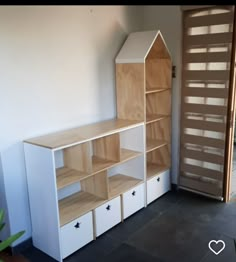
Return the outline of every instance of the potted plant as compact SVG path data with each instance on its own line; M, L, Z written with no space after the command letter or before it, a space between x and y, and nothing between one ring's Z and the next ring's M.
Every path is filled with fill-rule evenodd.
M10 256L10 255L6 250L12 243L22 236L25 232L24 230L23 230L7 238L7 239L0 242L0 262L7 262L28 261L26 260L22 260L23 257L21 256ZM4 228L5 224L3 221L4 219L4 210L2 209L0 209L0 233L3 228Z

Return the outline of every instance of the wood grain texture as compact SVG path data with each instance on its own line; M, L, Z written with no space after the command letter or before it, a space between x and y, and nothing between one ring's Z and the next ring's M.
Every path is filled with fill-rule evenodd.
M59 202L60 225L62 226L72 221L82 215L94 209L107 201L107 200L102 199L92 194L85 192L80 192L72 195L59 201Z
M147 139L146 142L146 152L149 152L161 147L166 145L169 143L165 140L153 139Z
M170 59L170 55L166 45L165 44L164 40L161 35L158 35L155 40L150 50L149 51L148 55L146 57L146 61L150 59L154 59L158 58L163 59Z
M170 115L171 113L171 90L169 89L166 90L161 92L148 94L146 96L146 114L149 115L157 114L166 115Z
M139 63L137 64L116 64L116 85L117 107L117 114L118 118L125 119L144 121L145 114L144 113L145 109L144 104L145 83L144 70L144 64Z
M142 155L142 153L131 150L121 148L120 151L120 161L118 162L110 160L102 159L103 158L93 156L92 159L92 173L94 174L104 170L115 166L132 159L138 156Z
M66 167L87 173L90 173L92 169L92 164L90 155L91 155L89 143L90 142L86 142L86 143L79 144L75 146L70 147L63 150L64 158L64 166Z
M57 189L61 189L67 186L80 181L81 180L89 176L89 174L84 172L79 171L72 169L64 167L60 168L59 167L56 171Z
M145 65L146 69L145 68L146 76L146 91L154 90L159 88L160 89L170 88L171 86L171 74L172 70L171 65L171 61L168 59L150 59L146 61Z
M146 124L149 124L153 122L158 121L162 119L170 117L170 115L158 114L147 114L146 117Z
M171 138L171 121L170 117L168 118L164 118L158 121L156 121L146 125L146 134L147 140L153 140L151 139L157 140L155 139L165 141L168 143L170 142Z
M117 133L111 135L96 139L92 141L93 147L93 155L97 157L109 160L116 161L120 161L120 144L119 133Z
M103 199L108 199L108 184L107 173L106 171L102 171L102 172L96 174L85 179L81 181L81 187L82 191L87 192L96 196Z
M161 165L148 162L147 163L147 180L148 180L157 175L161 173L162 173L170 168L170 166L165 165Z
M108 178L109 184L109 198L113 198L131 189L144 181L131 177L122 174L118 174Z
M24 142L37 145L51 149L55 149L63 147L67 147L73 144L79 143L99 137L100 137L124 130L128 128L134 127L143 123L141 121L122 119L114 118L116 119L108 120L104 121L79 127L72 128L64 131L51 133L46 135L25 140Z
M170 145L165 145L146 154L147 162L148 163L156 164L160 166L166 166L170 167L170 162L171 154Z

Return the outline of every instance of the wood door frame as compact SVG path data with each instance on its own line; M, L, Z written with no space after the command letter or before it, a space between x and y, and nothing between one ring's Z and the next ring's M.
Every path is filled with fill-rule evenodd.
M227 121L226 125L225 144L225 162L224 169L223 192L223 196L224 202L228 202L230 200L230 196L232 169L233 146L235 122L235 115L236 103L235 90L236 82L235 84L236 70L235 65L236 53L235 55L236 49L236 6L234 6L234 15L233 30L232 49L231 53L232 53L231 57L230 70L229 89L228 98L228 104Z

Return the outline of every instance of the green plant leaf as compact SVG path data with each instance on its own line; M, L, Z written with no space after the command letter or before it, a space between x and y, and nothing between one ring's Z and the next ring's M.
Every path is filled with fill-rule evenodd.
M6 223L0 223L0 231L4 228L5 224ZM1 262L1 261L0 260L0 262Z
M2 209L0 209L0 224L2 224L4 216L4 210Z
M15 241L22 236L25 232L26 231L21 231L11 236L5 240L0 243L0 251L2 251L9 246Z

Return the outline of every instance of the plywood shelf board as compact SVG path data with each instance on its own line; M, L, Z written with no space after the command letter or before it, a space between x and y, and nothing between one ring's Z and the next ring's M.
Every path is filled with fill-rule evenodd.
M92 210L107 201L103 199L86 192L79 192L59 201L59 205L60 225L62 226L72 221L82 215Z
M169 169L170 167L171 166L163 165L156 164L150 163L148 161L147 166L147 180L150 179L155 176Z
M131 189L144 181L131 177L122 174L118 174L111 177L110 176L108 180L109 186L109 197L112 198L117 196Z
M147 138L146 147L146 152L149 152L156 149L166 145L168 144L168 141L164 140L153 139Z
M72 169L65 167L60 168L56 169L57 181L57 189L61 189L72 184L80 181L81 180L86 179L84 178L91 176L87 173L83 172Z
M160 114L146 114L146 124L152 123L153 122L158 121L162 119L170 117L170 115Z
M169 87L147 87L146 90L145 94L146 93L147 94L159 92L165 91L166 90L171 88Z
M97 173L104 170L115 166L132 159L141 155L143 154L140 152L135 151L122 148L120 151L120 161L118 162L110 160L100 158L96 156L93 156L92 159L92 170L93 174Z
M133 127L142 125L144 123L141 121L122 119L117 119L107 120L102 122L91 124L85 126L72 128L64 131L56 132L46 135L24 140L24 142L44 147L55 150L57 150L74 145L84 142L107 135L125 130Z

